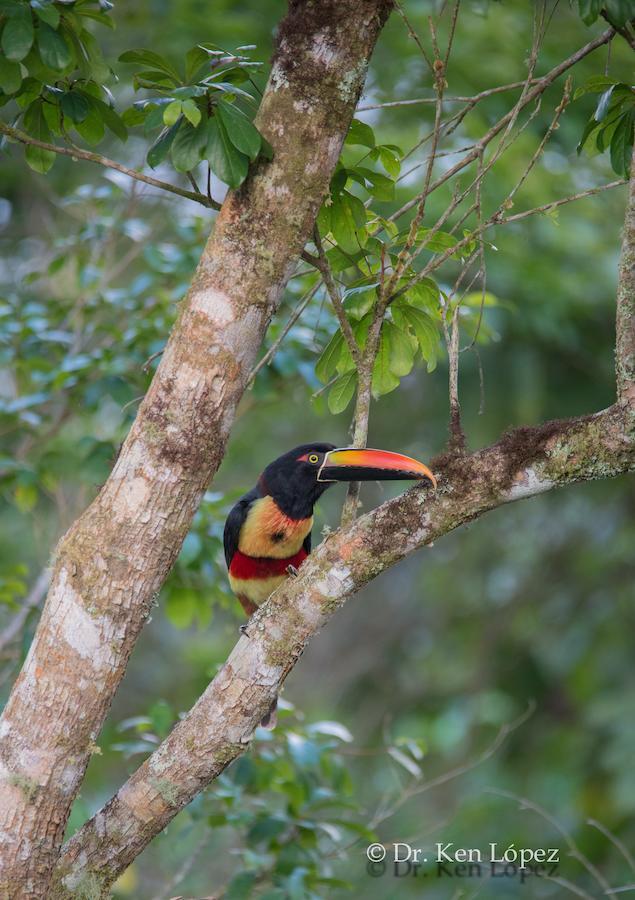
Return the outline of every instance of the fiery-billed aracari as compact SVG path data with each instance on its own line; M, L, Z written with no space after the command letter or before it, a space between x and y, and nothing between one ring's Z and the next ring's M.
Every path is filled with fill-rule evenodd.
M383 450L340 448L328 443L303 444L281 456L266 467L254 487L235 504L226 521L224 532L224 548L231 587L247 615L251 615L290 574L294 574L310 552L314 505L325 490L335 482L428 479L436 488L436 478L425 465L407 456ZM262 722L267 728L275 724L275 702L271 711Z
M283 581L288 574L294 573L310 552L314 505L324 491L335 482L428 479L436 486L436 478L425 465L409 457L388 451L369 449L337 449L334 444L316 443L298 446L269 464L264 470L255 487L242 497L231 510L225 525L224 546L231 587L247 614L251 615Z

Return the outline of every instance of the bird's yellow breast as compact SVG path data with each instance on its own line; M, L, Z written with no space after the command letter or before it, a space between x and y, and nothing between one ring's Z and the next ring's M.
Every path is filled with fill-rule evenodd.
M297 520L289 518L279 508L271 496L267 496L254 501L240 531L238 547L242 553L252 557L270 557L284 559L295 555L301 548L304 540L311 530L313 523L313 517Z

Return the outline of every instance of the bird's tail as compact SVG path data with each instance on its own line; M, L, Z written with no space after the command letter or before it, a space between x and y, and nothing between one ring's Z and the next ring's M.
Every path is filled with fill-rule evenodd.
M277 709L278 703L277 698L275 698L268 713L263 718L260 723L262 727L268 730L272 730L276 727L277 721Z

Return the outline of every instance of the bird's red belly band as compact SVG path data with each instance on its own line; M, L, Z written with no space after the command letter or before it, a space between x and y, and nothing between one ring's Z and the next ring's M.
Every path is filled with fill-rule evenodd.
M263 557L253 557L245 555L240 551L236 551L231 561L229 572L233 578L242 580L259 579L265 579L273 577L286 575L289 566L299 567L307 556L307 552L302 548L297 553L290 557L282 559Z

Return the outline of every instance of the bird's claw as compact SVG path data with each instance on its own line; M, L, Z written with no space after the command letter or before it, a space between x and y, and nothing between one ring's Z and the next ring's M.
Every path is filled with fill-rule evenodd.
M239 626L239 630L240 634L249 637L248 630L249 621L248 623L244 623Z
M286 570L288 574L292 577L298 577L299 573L298 569L293 565L292 566L291 564L287 566Z

